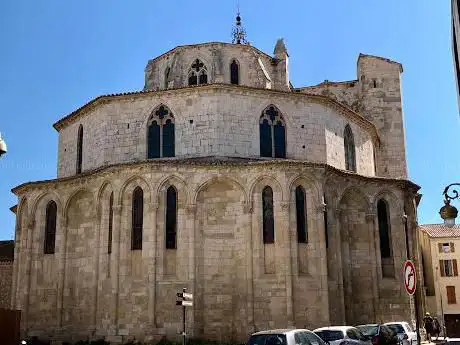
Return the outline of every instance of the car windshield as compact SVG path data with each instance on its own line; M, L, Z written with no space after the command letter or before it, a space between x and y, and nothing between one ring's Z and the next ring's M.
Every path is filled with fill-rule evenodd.
M285 334L261 334L259 335L252 335L249 340L248 345L287 345L286 336Z
M386 324L389 328L398 334L406 333L405 332L405 331L402 325L400 324Z
M319 337L325 341L329 341L327 342L339 340L345 338L343 337L343 333L342 331L334 330L322 330L321 331L317 331L313 332L316 333Z
M363 325L355 327L357 328L366 336L373 336L377 334L378 332L378 326L376 325Z

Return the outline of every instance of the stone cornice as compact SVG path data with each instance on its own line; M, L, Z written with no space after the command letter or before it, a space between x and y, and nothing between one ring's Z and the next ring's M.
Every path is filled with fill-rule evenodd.
M350 120L370 131L374 141L379 141L378 131L373 123L367 120L362 116L344 105L326 96L296 92L258 88L248 86L216 83L212 84L198 85L158 91L141 91L126 93L106 95L100 96L87 103L55 123L53 127L58 131L74 121L80 116L88 112L102 104L117 100L133 100L139 97L150 97L154 95L161 96L171 94L179 94L181 95L207 91L215 91L219 90L236 94L245 94L248 90L253 94L275 95L289 97L296 99L300 98L330 106Z
M193 157L191 158L157 159L126 163L120 163L106 166L84 172L78 175L48 180L38 181L25 183L15 187L11 191L18 196L31 189L37 188L41 188L58 183L62 183L66 182L70 184L74 183L81 184L91 179L107 174L115 173L118 169L137 168L145 168L150 170L154 167L168 166L181 167L193 166L207 168L225 168L234 166L243 167L308 167L314 169L323 169L325 174L329 176L333 175L362 180L362 181L383 183L385 182L397 184L401 188L411 191L415 194L421 187L408 180L383 177L375 177L365 176L335 168L325 163L317 163L299 160L279 159L255 159L235 158L229 159L225 157Z

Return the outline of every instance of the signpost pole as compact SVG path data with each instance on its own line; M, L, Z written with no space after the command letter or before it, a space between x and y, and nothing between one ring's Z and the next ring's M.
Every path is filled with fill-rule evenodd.
M185 321L186 313L186 307L187 306L183 305L183 337L183 345L186 345L186 319ZM183 292L185 295L186 291L186 288L183 288ZM418 345L420 345L419 343Z
M403 267L404 277L403 276L404 281L404 285L407 292L409 296L409 298L413 298L415 306L415 316L417 340L417 345L421 345L420 330L420 314L418 301L417 294L417 285L416 287L417 276L415 267L414 263L410 260L406 260ZM413 279L410 278L413 277Z

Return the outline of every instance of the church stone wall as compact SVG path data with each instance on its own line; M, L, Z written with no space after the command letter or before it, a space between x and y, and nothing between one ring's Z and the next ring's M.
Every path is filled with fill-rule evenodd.
M162 90L170 88L176 88L188 86L188 74L192 64L197 58L205 65L208 72L208 83L223 83L230 84L230 64L234 58L239 66L239 85L250 86L260 88L270 88L282 90L289 90L289 85L279 77L280 73L278 69L287 69L281 64L276 64L272 63L272 58L249 45L236 45L220 43L212 43L190 46L178 47L167 53L155 59L149 61L145 70L145 83L144 90ZM170 69L169 76L166 81L166 71L169 66ZM268 74L269 80L265 74Z
M380 57L361 55L358 60L358 80L343 82L325 82L318 85L297 89L302 92L326 96L336 100L359 113L376 126L380 135L380 145L376 147L376 175L397 178L407 178L407 168L405 146L405 135L402 109L401 78L402 68L400 64Z
M378 278L381 271L375 205L376 199L385 196L391 208L391 235L395 272L400 272L401 256L405 249L401 204L396 201L405 195L399 185L389 180L370 180L358 176L329 172L325 181L325 169L306 165L263 164L239 165L195 165L148 162L122 168L113 167L91 175L55 182L41 183L23 188L17 192L21 200L27 200L29 211L23 215L28 221L20 222L21 244L24 238L33 238L22 253L16 270L26 285L18 284L13 306L22 306L24 313L23 331L28 334L74 339L92 336L146 337L176 336L181 329L181 309L175 306L175 293L186 287L195 294L195 305L187 314L190 334L219 340L232 339L244 341L251 332L268 328L292 326L313 328L326 325L335 320L352 324L362 321L360 314L372 320L408 319L408 299L396 273L394 278ZM165 250L165 192L172 184L178 192L178 245L176 250ZM130 236L132 192L137 185L144 190L144 225L142 250L131 250ZM264 244L262 240L262 224L261 191L267 185L272 187L274 194L275 244ZM55 254L43 255L44 213L47 202L53 198L58 204L58 224ZM298 244L296 240L295 189L300 184L307 193L308 244ZM112 191L114 203L112 253L108 254L108 204ZM322 202L322 192L326 192L330 220L327 251ZM341 306L356 298L354 310L349 314ZM353 274L334 276L343 269ZM342 237L341 233L349 233L350 239ZM332 252L336 253L339 260L335 260ZM346 193L352 185L356 189Z
M281 93L256 92L234 88L211 87L179 90L137 97L124 97L98 106L60 130L59 141L58 177L73 176L76 172L77 142L77 134L80 123L83 127L83 171L91 170L105 165L145 160L147 153L147 123L152 112L161 104L168 106L175 118L176 157L193 156L221 156L260 157L259 131L259 120L263 110L270 105L275 105L281 113L286 123L287 158L327 163L340 169L345 169L343 134L347 122L351 125L356 146L357 172L363 175L374 176L374 142L370 131L358 122L348 118L336 108L324 102L310 99L303 95L292 95Z

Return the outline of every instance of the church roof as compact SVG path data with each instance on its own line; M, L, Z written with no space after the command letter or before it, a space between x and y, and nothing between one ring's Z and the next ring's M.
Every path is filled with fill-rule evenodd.
M125 97L140 97L155 94L165 94L184 91L188 91L192 89L224 89L243 90L257 92L283 94L289 97L303 97L329 104L335 107L350 118L356 121L371 131L374 140L380 141L378 131L373 123L351 109L341 103L334 100L326 96L306 93L259 88L249 86L215 83L213 84L207 84L181 87L173 89L154 91L140 91L124 93L103 95L97 97L53 124L53 127L58 131L69 123L72 122L81 115L101 104Z
M148 61L148 63L151 63L156 61L179 50L183 49L192 48L204 47L216 45L220 45L238 47L246 49L251 49L255 51L260 54L264 55L267 59L268 58L272 59L273 57L266 53L251 45L245 44L236 44L224 42L207 42L205 43L199 43L195 44L181 45L177 46L162 54Z
M235 166L299 166L323 169L327 172L334 172L346 176L351 176L369 181L388 182L401 183L408 188L414 189L416 191L420 189L420 186L408 180L399 178L377 177L360 175L356 173L336 168L324 163L318 163L301 160L264 158L260 157L236 157L214 156L206 156L202 157L181 157L159 158L108 165L91 170L80 173L82 174L54 179L40 181L28 182L15 187L11 191L18 196L24 189L35 186L41 186L52 183L68 181L76 181L96 174L113 171L115 169L126 167L153 166L157 165L176 166Z
M460 225L454 225L453 227L449 227L443 224L425 224L423 225L419 225L420 230L428 234L429 237L436 238L442 238L453 237L460 238Z

